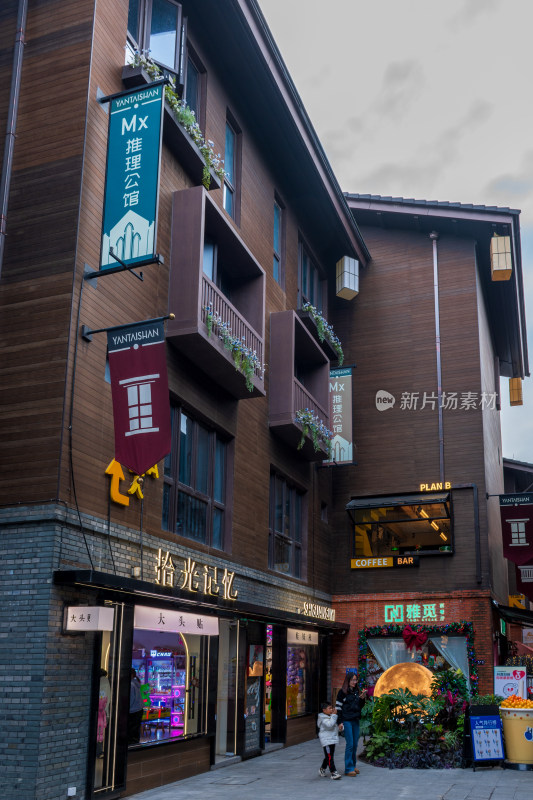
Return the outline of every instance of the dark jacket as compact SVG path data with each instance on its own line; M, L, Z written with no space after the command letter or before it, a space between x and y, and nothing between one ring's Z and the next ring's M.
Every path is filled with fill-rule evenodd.
M359 720L361 716L361 712L366 700L360 698L358 685L354 690L346 693L341 689L338 693L336 701L336 708L338 715L338 722L339 724L345 721Z

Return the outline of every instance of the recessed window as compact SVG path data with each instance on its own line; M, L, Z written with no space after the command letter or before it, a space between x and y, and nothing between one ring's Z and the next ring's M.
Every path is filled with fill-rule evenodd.
M347 509L354 526L354 557L383 557L429 555L452 552L453 544L453 531L449 496L413 495L402 497L364 498L353 500L348 504Z
M128 14L128 28L129 46L142 51L148 51L149 57L157 63L175 73L179 73L180 55L183 46L182 5L172 0L130 0Z
M300 306L309 303L315 307L318 311L324 314L326 309L326 294L327 290L326 283L308 249L304 243L300 241L299 260L299 292Z
M280 202L275 199L273 213L273 277L280 286L283 286L284 282L283 243L284 245L284 219L283 208Z
M234 120L228 117L226 123L225 136L224 165L225 175L223 193L223 206L227 213L238 223L239 221L239 192L241 148L241 134Z
M276 474L272 474L270 489L270 520L269 531L270 541L269 564L270 568L294 577L301 578L303 573L303 557L305 541L304 532L304 494L295 487L290 485L284 478Z
M172 452L165 458L162 527L184 537L223 550L225 543L228 443L217 433L196 420L182 409L176 408L173 412Z

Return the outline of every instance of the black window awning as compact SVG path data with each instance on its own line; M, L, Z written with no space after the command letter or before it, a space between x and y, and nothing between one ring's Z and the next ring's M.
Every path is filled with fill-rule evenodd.
M376 496L352 499L346 506L347 511L370 508L380 508L411 505L424 505L449 502L449 491L442 493L420 493L383 496Z
M533 627L533 612L525 609L519 609L515 607L510 607L497 605L497 610L499 613L506 621L528 626Z

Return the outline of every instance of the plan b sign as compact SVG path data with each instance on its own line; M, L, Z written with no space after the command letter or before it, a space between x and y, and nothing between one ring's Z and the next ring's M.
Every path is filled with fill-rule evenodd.
M155 255L155 239L157 223L158 193L165 82L158 82L134 91L103 98L101 102L110 101L109 127L100 268L104 269L118 266L113 254L124 264L131 266L152 261Z

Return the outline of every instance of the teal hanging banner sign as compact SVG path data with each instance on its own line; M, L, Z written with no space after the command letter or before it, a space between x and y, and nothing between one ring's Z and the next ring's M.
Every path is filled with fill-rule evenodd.
M353 438L352 417L353 413L352 400L352 366L330 370L329 386L329 414L330 426L334 435L332 439L332 460L323 462L324 465L353 464Z
M155 255L161 144L165 82L160 82L133 91L103 99L110 101L110 112L100 268L104 269L119 266L110 253L111 248L121 262L129 266L152 261Z

